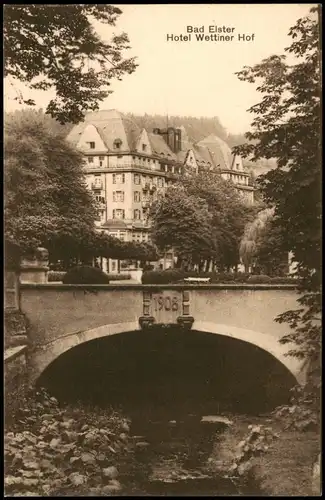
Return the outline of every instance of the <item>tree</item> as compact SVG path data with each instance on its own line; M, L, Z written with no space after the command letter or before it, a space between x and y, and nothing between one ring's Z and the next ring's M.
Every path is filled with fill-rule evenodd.
M5 222L5 235L8 241L18 244L25 251L33 250L38 246L45 246L53 254L64 256L73 254L77 246L93 232L96 210L93 198L84 181L82 169L83 161L82 155L68 144L54 120L40 112L27 110L6 114L4 140L5 155L4 170L5 198L4 202Z
M220 269L218 270L229 269L237 265L239 261L239 242L246 222L253 216L255 209L244 204L233 184L222 179L219 173L206 172L195 175L188 173L184 175L174 187L168 189L165 197L153 206L151 213L153 220L153 236L159 248L165 251L172 248L176 251L178 257L177 266L191 268L196 265L199 270Z
M124 74L134 72L136 67L134 58L124 59L121 54L130 47L128 37L125 33L113 36L110 42L101 40L94 27L94 22L99 22L114 27L119 16L122 12L119 8L106 4L38 5L34 4L12 5L5 5L3 30L4 38L4 75L20 81L28 85L30 89L47 90L54 88L57 96L49 102L46 112L62 123L78 123L89 109L94 111L100 108L98 104L112 92L109 88L111 81L116 78L120 81ZM25 100L20 94L16 99L28 105L35 105L33 100Z
M262 274L265 274L269 276L283 276L288 274L289 266L288 253L283 250L283 240L285 239L285 235L281 226L273 216L265 223L264 229L257 238L256 245L256 263Z
M245 267L245 271L248 272L250 267L256 264L256 259L258 248L258 240L265 231L268 221L273 218L274 210L272 209L266 209L259 212L254 220L250 222L245 226L245 230L242 238L240 242L239 252L241 260Z
M210 223L211 217L203 200L190 195L183 189L179 186L173 186L166 189L165 196L154 202L150 210L150 215L153 221L152 232L153 240L159 249L165 252L170 249L174 249L178 257L178 267L191 267L195 264L198 264L203 257L214 252L214 243L211 234L211 228Z
M216 254L214 258L214 263L221 269L229 269L238 265L239 261L239 242L244 230L245 224L254 216L256 209L245 204L236 189L232 182L223 180L220 175L221 174L208 171L195 175L187 175L181 182L185 189L190 195L204 200L207 205L211 218L211 234L214 240L214 245L217 250Z
M246 67L238 73L239 79L254 83L259 82L258 90L263 96L261 101L249 110L256 115L252 123L253 131L246 134L247 139L257 142L236 148L236 152L245 156L252 154L255 160L261 158L277 158L277 167L261 177L259 183L267 203L274 207L277 224L286 236L281 247L287 252L292 251L294 259L297 263L297 276L302 280L301 295L298 300L300 307L297 311L289 311L278 318L279 322L288 322L292 332L282 338L282 343L292 343L293 347L290 354L304 360L308 368L309 382L315 381L315 386L319 388L321 341L320 314L321 310L321 112L320 37L319 26L320 8L312 8L309 15L298 20L289 32L292 42L286 51L296 58L294 65L289 65L285 55L274 55L252 67ZM319 397L318 389L314 393Z

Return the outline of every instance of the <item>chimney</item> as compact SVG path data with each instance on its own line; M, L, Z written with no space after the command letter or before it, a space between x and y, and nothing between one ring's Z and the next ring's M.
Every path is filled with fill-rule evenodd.
M156 134L161 135L164 139L166 143L169 147L174 153L178 153L181 149L181 131L180 129L176 129L173 127L169 127L166 129L153 128L153 133Z

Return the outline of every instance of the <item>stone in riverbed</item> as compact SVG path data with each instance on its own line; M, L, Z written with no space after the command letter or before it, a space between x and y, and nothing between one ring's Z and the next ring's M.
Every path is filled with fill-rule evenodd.
M111 480L116 478L118 475L118 471L116 467L112 466L105 468L102 471L104 477Z
M136 443L136 447L140 449L143 449L148 447L149 446L151 445L149 443L144 441L139 441L141 442Z
M102 492L109 495L112 493L116 493L120 491L121 491L122 488L120 483L116 480L111 480L109 483L102 488Z
M167 423L169 423L169 425L174 426L178 423L177 422L176 420L171 420Z
M222 424L230 426L233 425L233 422L226 417L214 415L210 415L208 416L203 416L201 420L201 423L214 424Z

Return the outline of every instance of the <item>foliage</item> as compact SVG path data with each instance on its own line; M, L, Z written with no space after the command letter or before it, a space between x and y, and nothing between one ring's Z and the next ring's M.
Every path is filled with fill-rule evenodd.
M109 279L108 275L101 270L101 269L90 266L76 266L68 271L64 276L62 280L63 284L109 284Z
M258 235L256 243L256 254L255 252L256 265L261 271L271 276L285 275L289 272L288 253L283 250L283 240L285 239L285 235L281 226L277 222L276 218L271 218L266 221L263 231Z
M257 242L261 234L266 231L266 225L268 221L273 217L273 210L268 208L263 210L258 213L254 220L246 224L245 228L244 233L240 242L239 254L242 261L247 271L255 262L257 251L258 251Z
M183 279L184 274L181 270L173 269L169 269L162 271L144 271L141 279L143 284L165 284L174 283L178 282Z
M255 464L254 459L267 451L270 445L271 445L275 438L280 437L275 433L273 432L272 428L261 425L249 425L248 428L249 431L247 435L238 445L238 451L228 468L226 476L236 483L239 488L245 486L245 484L250 477Z
M122 488L116 478L120 472L115 467L117 459L122 468L132 450L128 437L129 427L127 420L117 413L110 410L99 410L94 419L93 413L84 412L79 408L72 410L68 408L61 409L54 398L40 390L27 395L16 415L15 424L5 432L5 491L8 496L57 496L76 495L83 496L91 493L95 496L99 494L111 494Z
M277 408L273 413L275 418L280 421L285 431L289 429L303 431L315 430L320 431L320 394L314 391L307 392L304 387L297 386L292 389L293 394L289 405L284 405Z
M247 281L249 283L271 283L271 281L272 281L270 277L266 275L250 275Z
M243 201L234 186L232 182L223 180L218 173L212 172L205 172L198 175L187 175L182 181L188 194L202 199L207 205L209 213L211 217L211 232L217 254L214 260L220 271L235 266L239 263L239 254L238 252L239 242L244 230L246 223L252 219L255 213L256 208L248 206Z
M48 282L62 282L63 279L66 273L65 271L49 271L48 274Z
M173 248L177 256L177 267L188 270L197 268L201 271L210 268L222 270L236 266L239 262L238 245L246 223L253 216L255 209L244 204L237 192L233 184L222 179L218 173L206 172L198 175L187 174L175 185L167 189L165 195L152 205L150 213L153 223L152 231L153 239L158 247L163 251Z
M109 90L110 82L115 79L121 80L123 75L134 73L136 66L134 58L123 59L124 50L130 48L127 33L114 34L109 42L101 39L95 28L96 23L102 23L107 27L115 27L118 18L122 12L119 8L106 4L73 4L63 7L59 5L31 5L6 5L4 11L4 23L5 77L11 77L28 85L29 89L49 90L54 88L56 96L49 102L46 112L62 123L71 122L77 124L88 110L94 111L99 109L99 102L103 101L112 91ZM25 100L20 94L16 99L27 105L35 105L33 100Z
M93 229L96 212L93 200L84 183L82 171L83 160L81 155L66 142L58 125L49 117L40 112L26 110L5 115L4 147L6 152L4 170L5 198L4 202L5 222L5 234L7 241L15 243L24 251L34 249L42 245L50 250L54 247L67 248L77 239L82 239Z
M282 344L293 344L289 354L303 360L308 370L308 378L309 388L306 387L306 399L311 384L314 392L318 394L320 390L321 335L321 170L321 88L319 30L320 7L311 8L310 15L298 20L290 30L289 35L292 39L291 45L285 49L296 62L290 65L287 61L285 55L275 55L252 67L246 67L237 74L240 80L259 84L257 89L263 96L261 101L249 110L256 115L252 123L253 131L245 134L250 143L235 149L237 153L246 156L252 155L254 160L261 158L276 158L277 167L259 178L259 185L266 201L274 208L277 225L285 235L282 244L283 251L293 252L293 259L297 264L296 274L301 280L301 295L298 300L300 308L294 311L288 311L276 319L281 323L285 322L289 324L292 332L280 339Z
M205 205L202 200L188 194L178 186L172 186L166 190L165 196L159 199L151 208L151 216L153 220L152 235L153 240L158 247L164 251L173 248L176 253L182 261L191 264L196 262L207 252L214 252L209 222L211 218Z
M273 278L263 275L251 275L247 273L227 273L184 271L177 269L167 269L169 270L144 271L142 275L142 284L159 284L178 283L183 282L184 278L195 277L206 278L210 278L210 283L220 283L218 284L232 283L267 284L292 284L297 285L297 280L290 278L279 278L275 277Z

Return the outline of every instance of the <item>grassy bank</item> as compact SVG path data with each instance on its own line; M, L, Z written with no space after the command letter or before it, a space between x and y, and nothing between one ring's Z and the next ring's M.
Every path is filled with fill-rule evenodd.
M254 478L266 496L312 496L312 468L320 449L320 435L315 431L298 431L284 430L279 422L267 417L256 417L232 416L233 425L224 433L221 442L216 443L208 466L216 471L225 470L230 463L238 450L237 446L247 435L249 425L264 425L272 428L279 436L270 445L267 451L254 459Z

